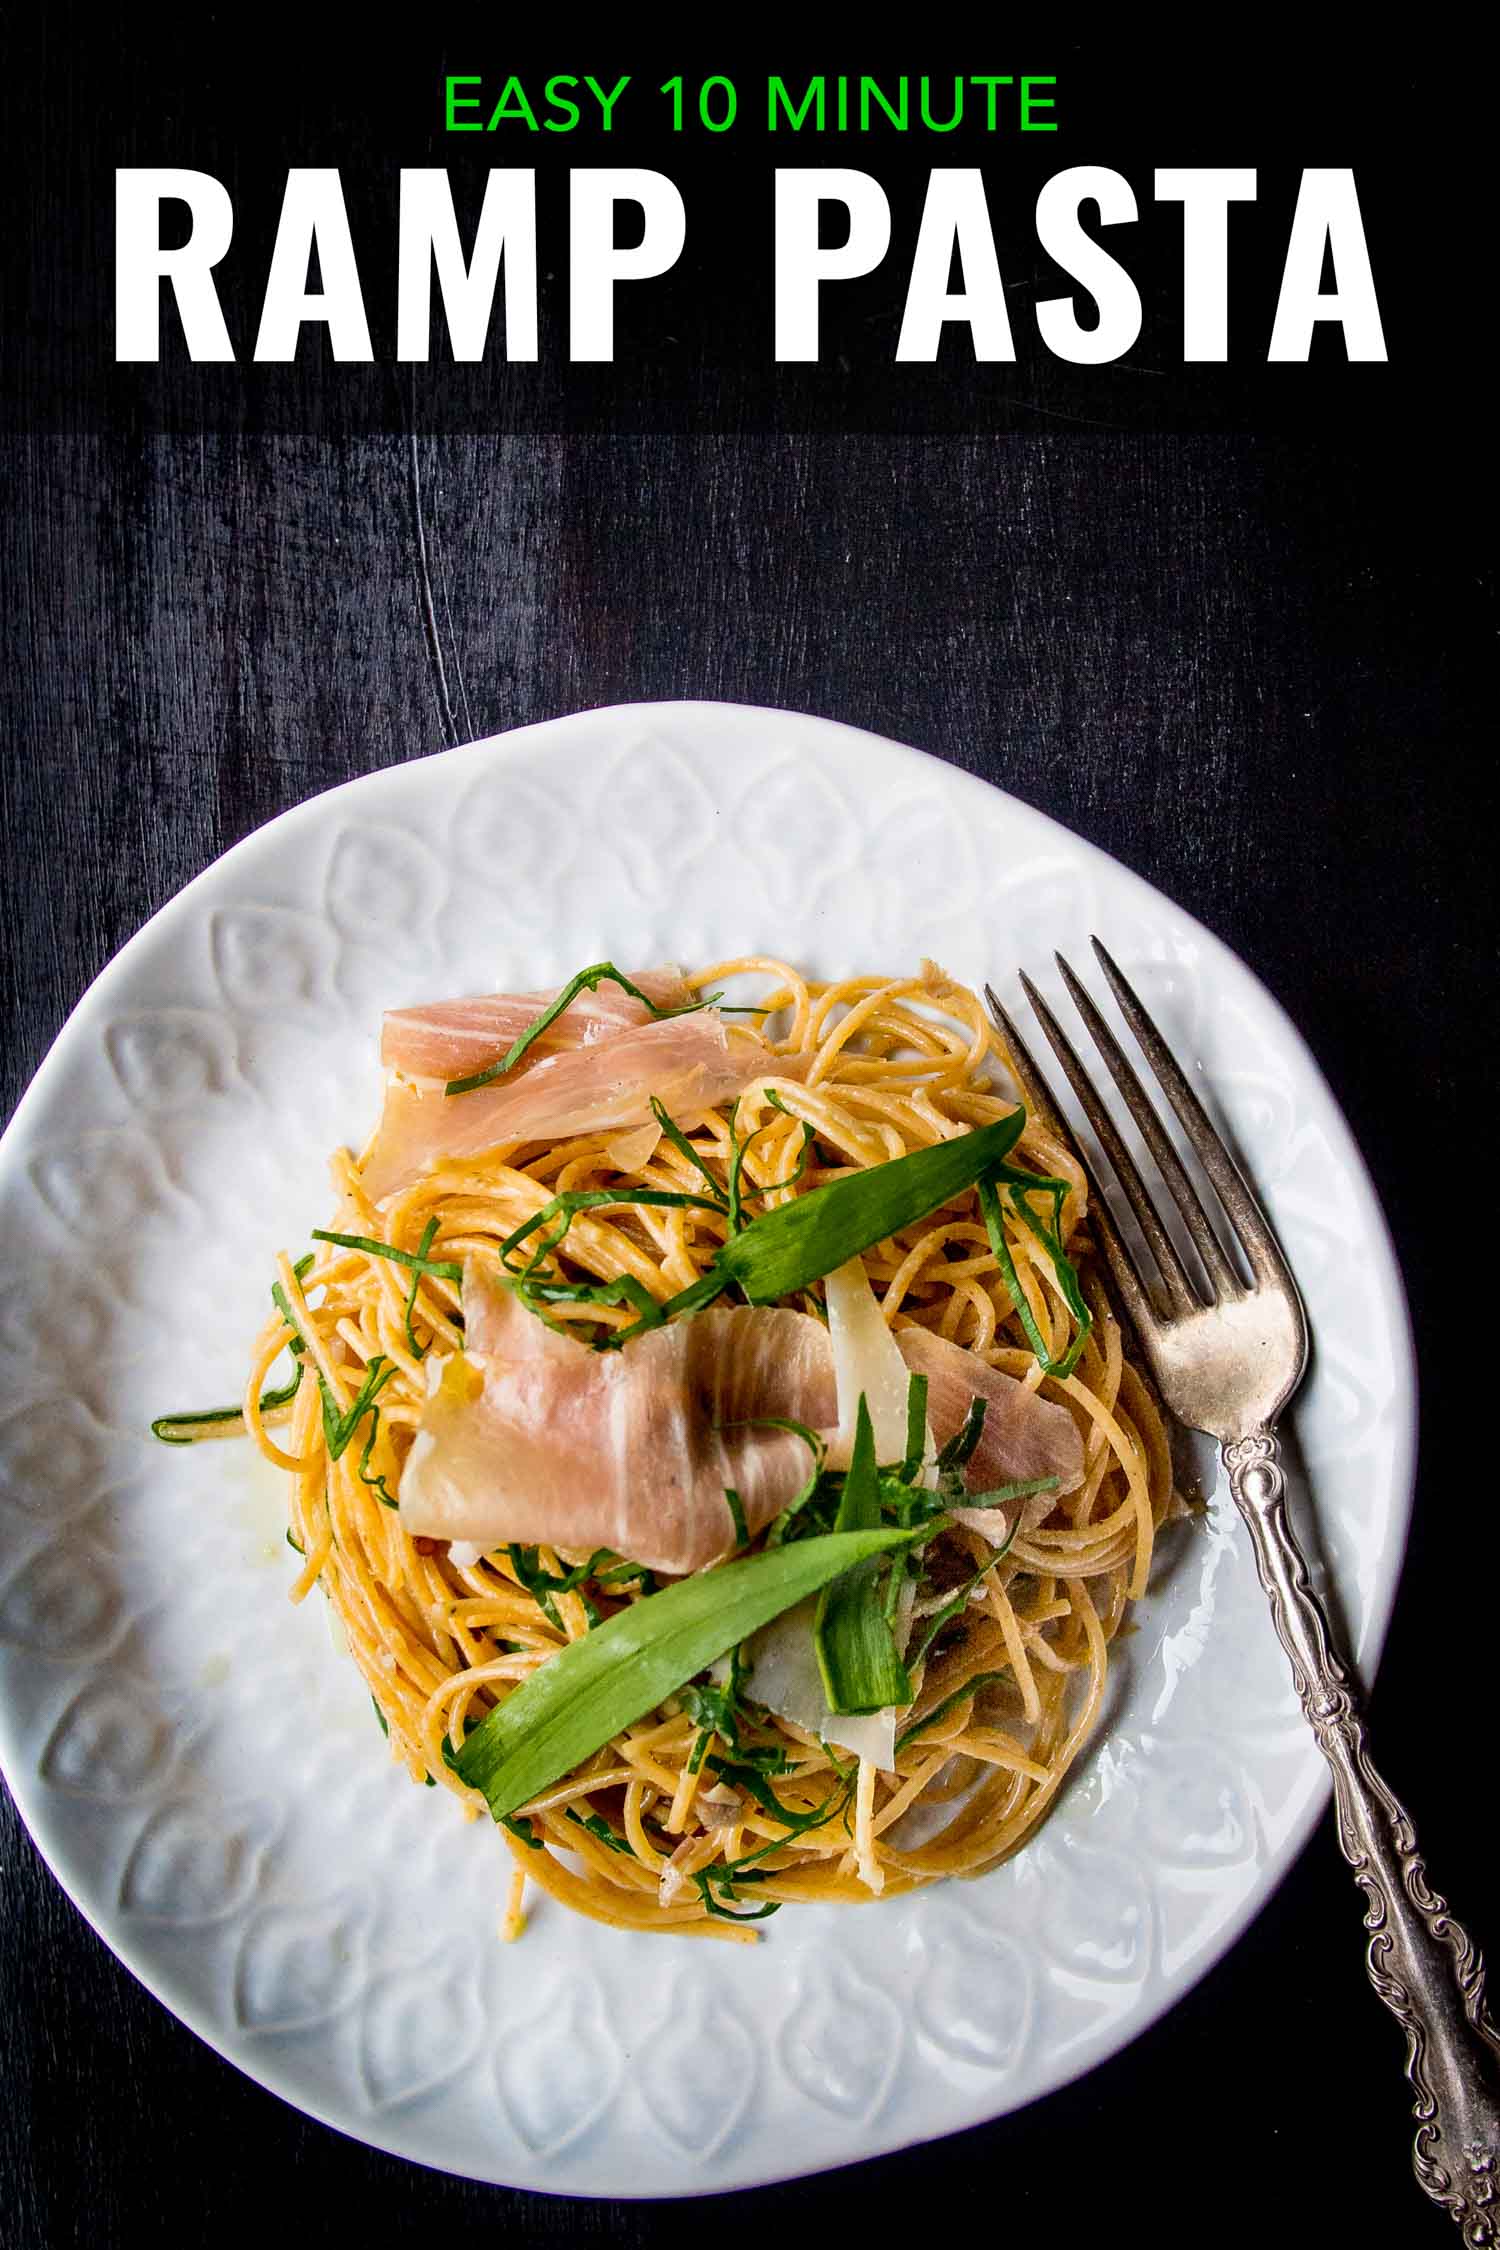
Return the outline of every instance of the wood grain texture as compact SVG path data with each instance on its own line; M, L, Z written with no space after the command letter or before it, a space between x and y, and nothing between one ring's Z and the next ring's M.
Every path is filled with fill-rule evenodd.
M1494 1511L1461 1472L1473 1455L1461 1263L1489 1231L1467 1208L1462 1169L1492 1082L1493 1038L1479 1001L1495 945L1478 666L1489 614L1476 522L1432 495L1462 489L1460 459L1227 439L439 439L394 436L336 445L303 439L13 440L0 456L5 1023L0 1092L7 1112L79 993L142 920L237 837L320 788L421 751L578 707L640 697L713 696L806 708L924 745L1039 804L1140 870L1237 947L1282 999L1320 1057L1368 1155L1406 1267L1423 1367L1423 1481L1407 1574L1374 1704L1382 1760L1415 1801L1431 1865L1483 1937L1490 1886L1472 1815L1482 1652L1459 1656L1456 1708L1434 1711L1431 1661L1454 1630L1453 1507L1464 1506L1465 1576L1494 1582ZM139 1990L65 1902L6 1805L0 1855L0 2231L7 2246L203 2240L226 2225L328 2224L382 2245L487 2225L515 2244L673 2242L723 2222L843 2234L922 2198L969 2218L1002 2194L1012 2227L1052 2211L1086 2135L1093 2185L1147 2169L1156 2240L1195 2243L1230 2189L1246 2229L1281 2227L1297 2193L1310 2238L1329 2217L1317 2151L1342 2133L1370 2151L1362 2209L1342 2176L1343 2239L1419 2244L1449 2239L1406 2180L1404 2093L1395 2043L1364 1989L1354 1896L1326 1833L1225 1964L1125 2055L1022 2115L931 2149L748 2199L738 2212L568 2204L478 2188L407 2169L305 2121L223 2064ZM1262 2071L1270 2009L1285 2026L1347 2025L1341 2084L1279 2082Z

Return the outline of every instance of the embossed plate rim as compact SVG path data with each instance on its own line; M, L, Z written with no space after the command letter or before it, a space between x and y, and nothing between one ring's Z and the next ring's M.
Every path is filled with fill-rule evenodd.
M1390 1496L1362 1642L1362 1670L1371 1676L1390 1619L1409 1514L1415 1433L1415 1394L1410 1325L1390 1240L1363 1161L1322 1074L1284 1011L1241 961L1197 921L1103 851L963 768L839 722L778 708L679 701L611 706L552 719L358 777L288 810L232 848L167 903L129 940L80 1000L17 1109L0 1145L0 1193L72 1057L105 1021L113 996L157 947L191 925L217 892L270 845L324 824L334 833L343 805L397 796L410 787L458 800L477 758L522 767L564 744L624 752L632 730L689 726L701 731L710 758L721 740L740 749L795 738L800 749L826 744L833 764L856 755L873 761L887 781L901 774L992 821L999 806L1027 843L1104 880L1201 949L1215 981L1250 992L1291 1057L1356 1192L1364 1244L1373 1262L1392 1365ZM11 1741L10 1714L0 1708L0 1750L15 1801L43 1857L79 1909L141 1983L237 2068L321 2121L390 2153L494 2181L546 2190L627 2196L698 2192L690 2166L635 2145L584 2157L582 2177L571 2145L560 2163L538 2157L515 2136L508 2154L484 2147L462 2167L424 2141L420 2113L361 2114L312 2097L278 2053L196 2000L146 1928L122 1926L120 1913L85 1903L79 1857L48 1812L46 1790L34 1770L36 1748ZM714 2193L851 2162L1005 2113L1077 2077L1142 2031L1223 1956L1284 1875L1327 1803L1329 1785L1309 1741L1310 1794L1242 1898L1182 1971L1162 1971L1162 1991L1147 1994L1124 2018L1070 2040L1067 2053L1017 2089L991 2078L961 2094L948 2077L952 2115L904 2130L899 2107L876 2101L861 2125L819 2117L808 2141L771 2150L754 2143L714 2172ZM766 1977L777 1975L774 1946L762 1958Z

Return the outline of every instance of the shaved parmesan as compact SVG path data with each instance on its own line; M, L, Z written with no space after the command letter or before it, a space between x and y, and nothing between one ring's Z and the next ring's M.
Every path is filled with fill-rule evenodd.
M839 1425L829 1445L829 1466L847 1467L851 1455L858 1401L864 1395L873 1430L876 1459L881 1464L899 1463L905 1455L910 1374L897 1340L886 1323L861 1257L855 1257L826 1277L825 1291L836 1384ZM933 1452L929 1430L927 1451Z

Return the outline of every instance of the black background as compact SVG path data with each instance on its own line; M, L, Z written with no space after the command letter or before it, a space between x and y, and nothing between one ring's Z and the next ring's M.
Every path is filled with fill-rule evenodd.
M1333 387L1286 419L1255 385L1208 417L1233 436L1182 435L1194 416L1163 410L1160 433L1059 421L1049 434L820 436L814 379L700 366L691 436L570 435L459 436L397 388L379 433L358 396L317 393L323 435L22 436L0 447L5 1039L0 1062L7 1111L82 989L143 919L228 844L283 808L353 773L570 708L638 697L715 696L822 711L928 747L1042 805L1162 886L1239 950L1288 1007L1325 1067L1373 1169L1407 1275L1422 1371L1423 1449L1412 1549L1372 1711L1383 1763L1415 1803L1432 1872L1482 1938L1496 1936L1488 1862L1489 1588L1497 1561L1487 1418L1473 1376L1485 1328L1488 1225L1472 1165L1493 1092L1492 744L1480 682L1491 642L1487 432L1465 426L1473 381L1420 326L1420 294L1453 242L1384 269L1370 222L1389 335L1406 346L1390 370L1281 370ZM1411 2185L1399 2037L1364 1985L1357 1898L1326 1823L1246 1939L1162 2024L1073 2089L959 2140L714 2208L568 2205L424 2175L309 2124L216 2059L131 1982L47 1877L6 1802L0 1852L0 2237L19 2246L203 2238L238 2221L400 2242L450 2227L523 2243L676 2241L725 2224L813 2232L1061 2224L1082 2241L1137 2214L1163 2245L1264 2232L1416 2246L1452 2238ZM24 424L54 430L67 420L56 314L95 284L75 271L50 297L29 289L5 333ZM1260 128L1243 149L1132 142L1153 161L1348 161L1268 110L1269 57L1199 83ZM54 228L100 151L55 52L42 103ZM1434 181L1394 142L1360 187L1409 223ZM159 160L182 160L182 106L154 127ZM1393 418L1377 427L1360 383L1384 375ZM1374 123L1416 115L1410 71ZM634 418L632 378L619 375L615 430ZM1351 97L1345 137L1372 136L1371 116ZM117 58L144 122L142 66ZM753 436L768 400L791 428ZM589 410L611 422L607 381Z

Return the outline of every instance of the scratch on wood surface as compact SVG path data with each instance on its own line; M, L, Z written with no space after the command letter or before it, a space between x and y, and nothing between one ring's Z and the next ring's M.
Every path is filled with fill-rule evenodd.
M417 432L414 427L408 434L410 481L419 583L419 595L446 743L455 747L463 738L456 718L436 611L422 496L420 445Z

